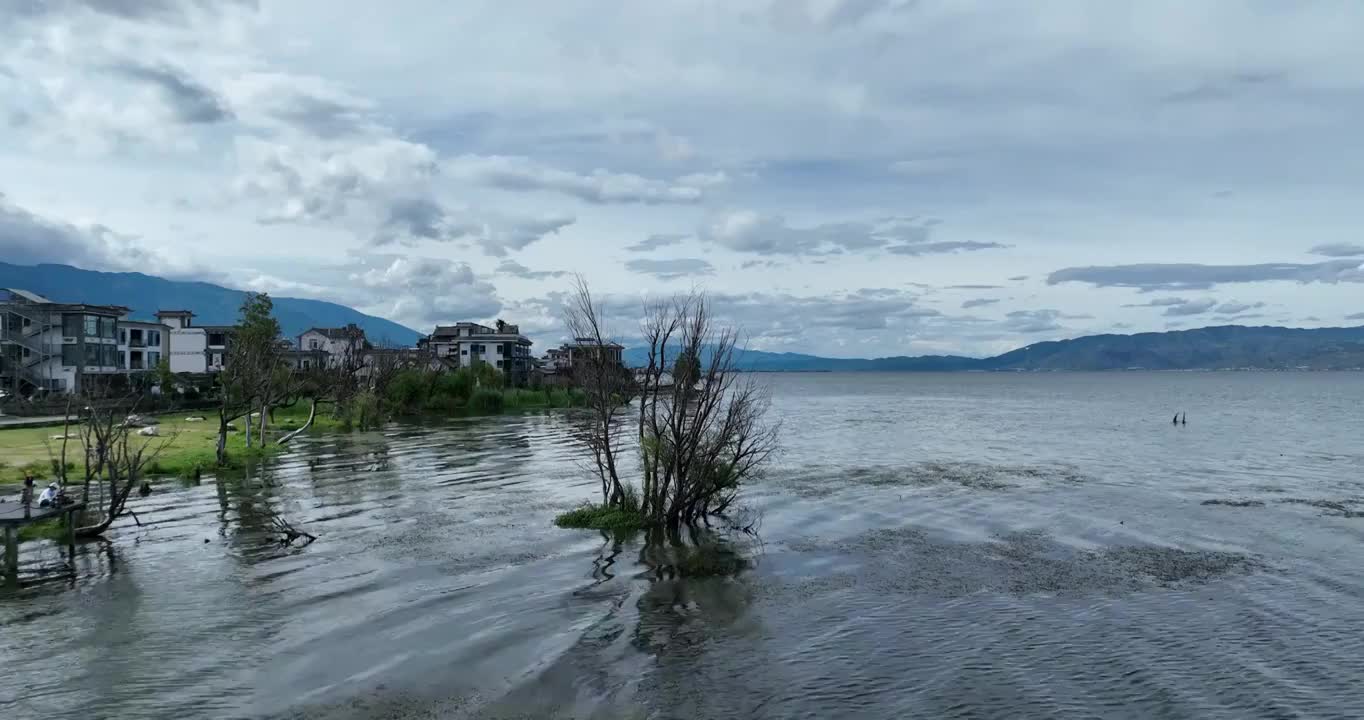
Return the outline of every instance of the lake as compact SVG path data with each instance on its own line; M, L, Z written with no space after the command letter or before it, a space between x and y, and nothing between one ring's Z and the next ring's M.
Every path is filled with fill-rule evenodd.
M728 534L749 567L728 577L684 578L642 540L552 527L552 516L596 495L563 412L392 426L383 432L308 438L247 482L182 487L170 482L134 505L145 527L122 523L109 542L82 545L71 576L56 545L25 544L22 589L0 592L0 716L8 718L146 718L633 717L667 718L1004 717L1203 718L1364 717L1364 373L1124 373L1120 374L766 375L784 444L775 466L743 496L758 535ZM306 548L281 547L266 533L265 506L320 536ZM1188 412L1188 425L1171 425L1176 411Z

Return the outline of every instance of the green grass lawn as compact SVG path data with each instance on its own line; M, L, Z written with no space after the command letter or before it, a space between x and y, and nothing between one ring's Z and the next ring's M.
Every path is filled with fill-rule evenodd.
M134 436L131 441L152 449L162 447L155 459L147 467L147 475L191 477L197 465L206 473L216 472L217 415L210 411L200 410L159 415L158 437ZM62 426L0 430L0 489L21 484L25 472L32 472L43 485L54 477L54 462L61 454ZM290 408L278 409L269 430L282 431L298 428L307 420L308 407L300 405ZM73 436L67 443L67 461L72 467L67 476L74 482L83 477L83 452L78 436L79 429L73 425L68 432ZM227 444L230 470L243 458L262 453L260 448L246 449L244 432L229 432ZM320 410L312 429L319 431L335 429L336 422ZM264 453L278 452L278 446L273 443L277 435L272 434ZM189 417L204 417L202 422L188 422ZM233 424L244 429L244 419Z

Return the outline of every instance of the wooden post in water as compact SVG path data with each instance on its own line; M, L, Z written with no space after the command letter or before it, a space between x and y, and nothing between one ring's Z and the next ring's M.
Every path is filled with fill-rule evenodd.
M11 524L6 524L4 528L5 537L4 544L4 561L6 574L10 583L17 584L18 578L18 526Z
M68 552L70 560L74 563L75 551L75 541L76 519L74 510L68 510L65 515L65 520L66 524Z

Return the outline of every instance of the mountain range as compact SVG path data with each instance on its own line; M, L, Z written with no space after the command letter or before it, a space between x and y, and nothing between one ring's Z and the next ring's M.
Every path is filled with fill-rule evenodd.
M1333 370L1364 368L1364 327L1308 329L1271 327L1220 326L1188 330L1126 335L1104 334L1065 340L1040 342L993 357L981 358L950 356L889 357L872 359L836 359L793 353L778 353L750 350L736 351L736 365L746 371L836 371L843 372L876 371L886 372L1035 371L1061 370L1086 371L1138 369L1153 370L1274 369L1302 369ZM647 364L646 350L632 348L624 354L628 364Z
M56 264L22 266L0 262L0 288L24 289L58 302L117 305L131 308L134 319L151 319L157 310L184 309L194 312L196 325L229 325L236 322L245 292L203 282L175 281L133 272L97 272ZM287 337L295 337L312 327L338 327L353 323L365 330L366 335L372 342L409 346L422 336L419 332L385 319L365 314L340 304L310 299L271 296L275 314Z
M1274 327L1219 326L1188 330L1122 335L1109 334L1035 343L994 357L932 356L843 359L801 354L746 350L737 352L738 367L751 371L911 371L1108 370L1134 369L1175 370L1246 368L1269 369L1351 369L1364 367L1364 327L1305 329ZM196 313L195 323L202 325L225 325L235 323L245 292L203 282L175 281L138 273L97 272L53 264L22 266L0 262L0 288L20 288L63 302L130 306L134 318L150 318L158 309L188 309ZM311 327L337 327L354 322L375 342L411 346L422 335L414 329L339 304L316 300L272 296L276 315L286 335L295 337ZM626 364L644 364L644 350L633 348L625 351Z

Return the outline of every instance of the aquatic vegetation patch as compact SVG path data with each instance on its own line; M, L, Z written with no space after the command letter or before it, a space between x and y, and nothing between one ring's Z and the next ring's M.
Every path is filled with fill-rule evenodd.
M1293 504L1310 506L1326 511L1324 514L1334 516L1348 518L1359 518L1364 517L1364 500L1353 498L1336 500L1322 499L1286 498L1277 501L1284 504Z
M1267 504L1261 500L1243 499L1211 499L1200 502L1200 504L1206 506L1252 507L1262 507Z
M843 542L798 541L786 545L795 552L823 554L831 551L847 557L857 569L842 574L851 579L816 578L800 582L800 593L808 581L815 587L839 588L846 582L868 586L879 592L954 598L982 592L1015 595L1047 594L1062 595L1122 594L1203 584L1225 577L1245 575L1267 568L1258 558L1246 554L1156 546L1119 546L1095 550L1081 549L1059 543L1042 530L1005 534L990 542L966 543L938 540L914 528L877 530Z
M590 529L620 531L639 530L650 526L650 521L641 512L615 507L610 507L588 503L554 517L554 522L558 527L576 529Z
M790 486L800 495L812 497L828 496L850 486L891 487L916 487L955 486L973 490L1001 491L1023 486L1052 482L1078 483L1089 479L1075 468L1066 466L998 465L980 463L928 461L902 466L880 466L845 468L821 468L782 477L777 480Z

